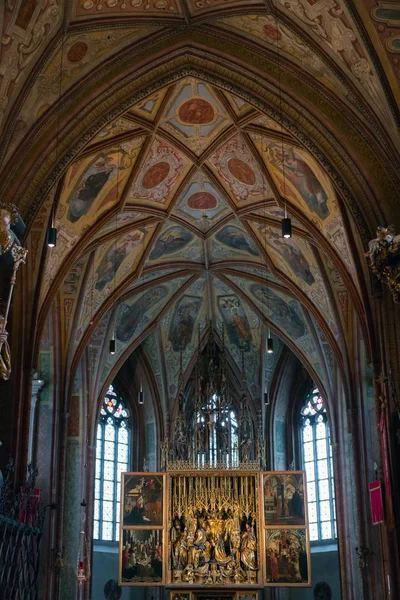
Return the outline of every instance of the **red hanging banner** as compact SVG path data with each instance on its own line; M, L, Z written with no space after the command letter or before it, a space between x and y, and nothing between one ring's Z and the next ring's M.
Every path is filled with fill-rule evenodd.
M384 522L384 516L381 483L379 479L368 484L369 486L370 503L371 507L372 524L375 525Z
M387 433L385 413L384 409L382 407L379 425L381 444L383 467L383 475L384 481L385 497L387 521L387 525L390 530L394 527L394 519L392 501L392 496L390 472L389 459L389 455Z

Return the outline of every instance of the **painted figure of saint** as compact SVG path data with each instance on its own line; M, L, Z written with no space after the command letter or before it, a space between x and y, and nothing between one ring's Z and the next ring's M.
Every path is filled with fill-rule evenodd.
M187 245L193 239L193 235L188 231L179 226L175 226L168 229L158 238L150 255L150 259L153 260L161 257L167 254L173 253Z
M256 551L257 545L255 535L253 529L249 523L245 523L245 528L241 536L241 546L240 550L241 554L241 561L245 569L253 571L257 570L256 555Z
M232 295L219 298L219 305L222 315L227 326L228 337L232 343L245 350L249 349L252 338L248 320L241 303L237 296Z
M216 240L237 250L245 251L252 255L257 256L260 254L254 245L237 226L229 225L217 232L215 236Z
M311 168L301 157L294 152L293 147L284 153L285 174L300 193L302 197L311 210L319 215L321 219L327 218L330 213L327 203L327 194Z
M109 179L112 172L116 167L112 162L112 158L106 155L102 155L82 176L77 188L68 201L69 205L69 211L67 217L70 222L74 223L87 214L93 203L104 186Z
M295 308L296 304L295 302L287 302L280 296L270 289L263 285L259 284L252 284L251 290L255 298L270 309L272 313L273 320L285 330L288 334L290 336L296 339L306 334L306 326Z
M141 243L143 237L143 233L139 231L135 231L134 233L125 237L121 244L117 244L111 248L108 251L101 261L96 270L97 281L95 287L98 291L102 291L107 284L113 279L118 269L131 250Z
M177 352L186 348L191 339L195 322L201 305L201 298L188 296L184 296L179 303L174 314L171 326L169 338L172 343L174 351Z

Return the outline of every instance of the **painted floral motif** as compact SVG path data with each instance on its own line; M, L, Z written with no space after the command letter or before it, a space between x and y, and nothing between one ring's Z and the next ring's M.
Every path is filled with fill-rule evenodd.
M271 189L268 183L263 176L254 158L244 143L237 135L223 146L211 157L210 162L216 170L218 174L229 187L238 202L245 202L253 197L273 195Z
M130 201L134 203L137 201L146 200L162 204L166 203L172 188L182 173L185 162L180 153L170 145L160 140L156 140L148 153L144 162L140 173L128 195Z

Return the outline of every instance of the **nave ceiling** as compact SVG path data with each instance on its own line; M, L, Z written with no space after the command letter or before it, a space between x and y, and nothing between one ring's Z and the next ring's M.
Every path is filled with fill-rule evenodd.
M361 307L354 259L335 190L321 168L278 122L265 116L237 96L190 76L166 87L137 104L100 131L62 178L56 214L58 246L45 257L39 306L44 316L54 296L60 308L65 349L74 370L79 356L88 345L96 358L96 387L99 392L111 371L145 340L143 351L167 398L176 396L181 350L184 369L192 366L198 343L212 324L220 343L223 336L233 367L239 375L244 361L248 386L253 398L260 398L267 367L265 349L268 328L305 362L326 389L330 390L333 365L337 360L345 376L344 361L349 307ZM282 239L280 222L286 205L293 218L293 238ZM115 331L116 355L108 354L108 342Z
M350 390L354 324L356 319L364 329L370 314L365 294L366 269L360 257L377 219L392 212L398 177L398 67L392 56L398 51L390 24L391 43L378 42L386 13L376 11L371 1L368 20L355 2L292 0L261 2L166 0L142 2L79 0L67 4L67 17L61 30L63 2L38 2L6 6L2 14L3 42L0 63L16 66L2 76L0 123L2 133L0 189L19 205L29 227L27 242L29 253L28 286L35 293L33 336L38 351L51 306L57 313L66 392L70 391L85 357L90 356L95 398L132 352L140 348L165 399L176 397L181 349L187 377L192 367L199 333L204 337L211 323L220 344L223 335L232 367L239 377L244 359L250 395L259 398L285 347L296 354L328 396L336 387L336 368ZM56 208L57 248L41 250L53 201ZM293 238L284 241L279 232L285 204L293 222ZM265 339L270 328L277 344L273 360L265 355ZM121 91L132 64L137 64L138 78ZM107 343L115 332L118 352L111 357ZM232 68L232 81L216 74ZM261 100L256 92L263 84L267 95ZM24 30L24 42L15 42Z

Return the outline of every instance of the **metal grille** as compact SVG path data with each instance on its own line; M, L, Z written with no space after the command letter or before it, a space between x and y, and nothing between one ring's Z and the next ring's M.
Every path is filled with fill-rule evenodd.
M38 473L30 465L28 469L28 476L25 484L17 494L12 488L11 478L14 468L11 460L7 466L5 476L0 486L0 599L5 600L37 600L37 579L39 570L40 550L40 544L46 508L39 500L39 491L35 487L35 479Z

